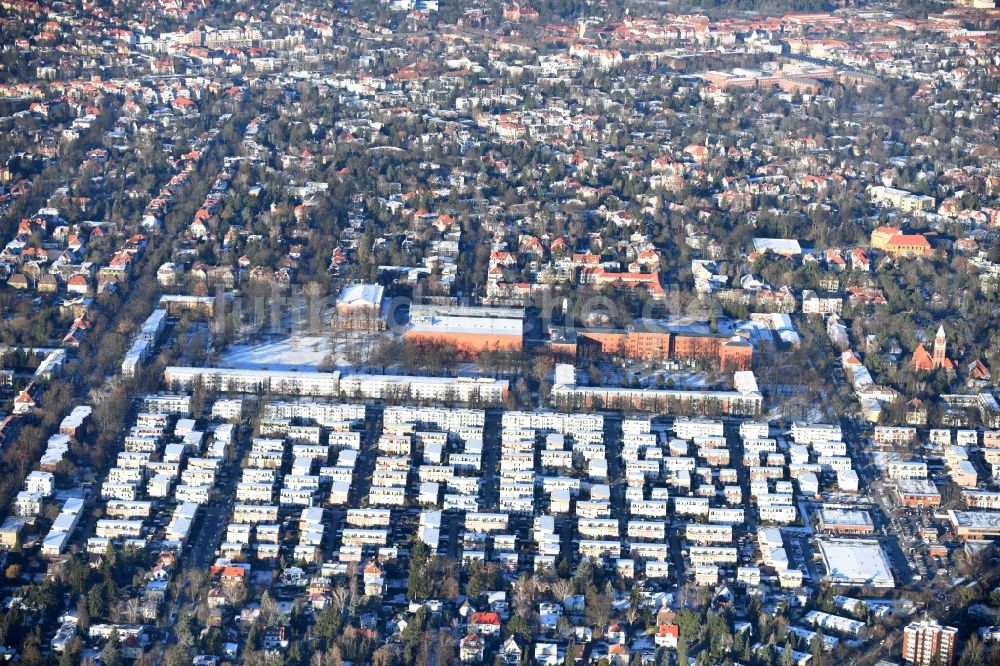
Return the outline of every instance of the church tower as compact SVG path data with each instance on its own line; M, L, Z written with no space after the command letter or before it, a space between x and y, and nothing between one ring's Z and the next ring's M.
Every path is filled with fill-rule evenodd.
M942 324L938 330L935 339L933 351L933 368L938 369L946 365L946 345L947 345L945 332Z

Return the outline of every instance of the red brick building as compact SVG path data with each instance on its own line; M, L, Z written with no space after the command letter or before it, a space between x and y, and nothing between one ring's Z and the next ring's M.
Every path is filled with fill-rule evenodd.
M905 662L917 666L929 666L933 663L938 663L944 666L949 666L954 663L956 654L957 629L949 626L943 626L931 620L910 623L904 630L902 653L902 657Z
M739 340L732 340L729 336L714 334L674 334L666 332L626 330L628 331L583 331L577 333L574 347L570 347L565 335L558 338L552 336L553 351L572 351L596 350L604 354L613 354L641 360L698 360L718 363L721 370L728 371L751 370L753 363L753 349L751 345Z

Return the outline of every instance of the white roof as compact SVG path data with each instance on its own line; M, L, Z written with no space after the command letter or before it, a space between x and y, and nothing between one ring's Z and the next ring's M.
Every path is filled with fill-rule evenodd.
M383 297L384 289L381 285L375 284L354 284L343 287L338 298L339 303L350 305L368 305L376 307L381 304Z
M798 241L793 239L754 238L753 242L755 251L763 251L768 250L780 254L801 254L802 250Z
M870 516L867 511L854 509L843 509L824 507L820 509L822 520L824 525L829 526L870 526L873 524Z
M430 332L443 333L494 335L519 337L523 335L523 319L486 318L463 316L431 316L410 322L409 332L420 333Z
M887 558L880 544L873 540L828 539L819 541L819 548L830 578L834 583L847 584L862 584L874 587L894 587L895 583Z

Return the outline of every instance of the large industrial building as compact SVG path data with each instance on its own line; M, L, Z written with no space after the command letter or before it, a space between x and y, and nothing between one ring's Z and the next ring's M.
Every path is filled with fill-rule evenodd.
M284 395L355 399L438 401L448 401L479 405L500 404L507 396L509 381L489 378L431 377L400 375L378 375L358 374L341 376L339 372L326 373L319 372L273 371L252 369L185 367L170 366L164 370L164 381L171 390L188 391L199 385L206 390L223 393L264 393Z
M893 588L895 584L890 565L880 544L877 540L859 539L822 539L817 542L827 573L827 580L834 585L863 586L878 588Z
M550 347L564 360L573 360L582 355L598 353L644 360L670 360L705 361L717 364L722 371L743 371L753 369L753 347L745 341L728 335L709 333L679 333L666 330L642 330L633 326L624 330L604 330L590 329L575 331L556 327L550 331Z
M464 356L473 356L483 351L519 351L523 348L524 310L513 308L450 306L412 305L410 309L409 322L404 338L419 344L423 342L449 344L454 345Z

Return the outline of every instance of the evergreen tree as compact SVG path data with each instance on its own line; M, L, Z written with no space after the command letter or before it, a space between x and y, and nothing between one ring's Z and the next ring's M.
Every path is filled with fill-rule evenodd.
M123 659L119 637L117 630L113 628L106 644L101 652L101 661L104 666L122 666Z

